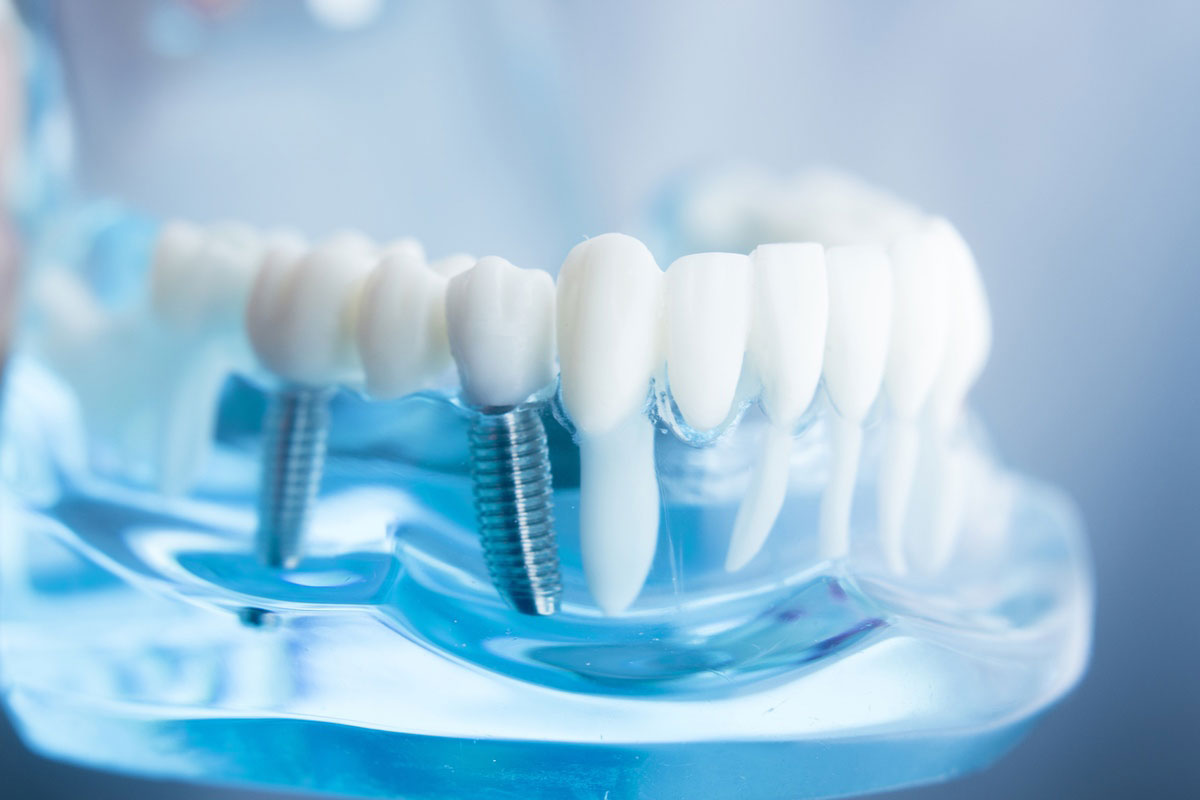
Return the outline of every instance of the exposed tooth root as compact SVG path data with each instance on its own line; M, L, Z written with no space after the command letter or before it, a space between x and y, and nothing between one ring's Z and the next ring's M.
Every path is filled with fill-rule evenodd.
M825 386L835 410L831 418L831 474L822 502L819 530L820 551L823 558L841 558L849 553L849 525L862 438L861 426L879 391L884 375L891 321L892 290L890 265L886 252L877 246L831 247L827 252L830 309L824 366Z
M734 523L730 546L725 563L726 571L735 572L748 564L761 549L773 527L786 498L789 465L792 443L791 431L772 425L767 428L760 459L756 465Z
M879 481L879 517L883 552L887 564L895 574L902 575L908 570L904 547L904 524L920 451L920 439L917 425L910 420L898 419L888 424Z
M644 414L637 413L610 430L597 434L579 433L579 445L581 461L579 523L584 571L593 599L605 614L614 615L625 611L638 596L652 566L657 543L660 505L654 458L654 426Z

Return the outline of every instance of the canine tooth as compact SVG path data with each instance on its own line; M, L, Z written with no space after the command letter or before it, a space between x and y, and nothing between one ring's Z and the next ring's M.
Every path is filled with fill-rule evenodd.
M741 568L758 553L770 532L785 499L792 431L798 419L810 405L819 383L824 355L829 302L824 248L815 243L763 244L752 253L754 311L748 356L762 383L761 402L771 424L763 445L763 451L735 520L726 566L730 572Z
M457 365L467 399L476 406L497 408L517 405L552 382L554 378L554 316L555 286L549 274L543 271L521 269L499 257L486 257L450 281L446 294L445 307L450 349Z
M648 249L639 240L620 234L605 234L577 245L566 257L559 276L557 330L563 402L577 429L581 460L580 533L585 573L592 596L606 614L617 614L633 602L649 572L657 542L659 508L653 449L654 427L643 411L652 377L663 361L660 329L663 276Z
M849 521L861 447L861 425L879 392L886 364L891 323L892 288L889 259L882 247L871 245L831 247L826 251L829 297L829 315L823 371L826 389L836 412L831 419L831 476L822 500L820 526L820 551L823 558L835 558L847 555L849 548Z
M953 552L964 509L963 494L965 488L955 462L960 456L953 441L954 429L960 423L967 394L985 365L991 346L991 319L985 290L973 255L959 233L948 221L938 218L931 223L931 231L941 242L947 266L949 309L947 348L929 399L930 424L925 445L931 453L930 488L933 506L932 522L909 545L909 556L925 572L936 572L946 565Z
M354 345L354 322L363 283L375 260L375 247L360 234L346 233L334 236L307 252L297 249L294 243L282 243L268 252L254 284L246 310L246 327L252 345L262 365L285 380L305 385L323 385L355 379L359 364Z
M948 268L945 238L935 227L927 226L898 238L891 248L894 302L888 363L884 380L893 415L888 424L879 483L879 520L884 555L894 572L905 572L902 531L917 464L919 445L917 418L927 399L944 361L950 310L948 300Z
M686 422L695 430L710 430L721 424L729 414L740 377L749 329L750 261L747 256L728 253L705 253L682 257L671 264L666 273L666 364L671 393Z
M445 309L446 279L431 270L417 254L410 250L397 250L383 258L366 281L358 313L357 344L365 373L367 391L374 397L383 399L399 397L428 387L450 366L451 360L446 331Z

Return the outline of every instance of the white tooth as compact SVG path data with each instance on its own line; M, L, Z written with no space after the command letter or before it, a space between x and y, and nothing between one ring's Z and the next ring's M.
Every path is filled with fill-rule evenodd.
M431 270L414 250L396 250L383 258L368 279L364 288L358 314L357 343L365 373L367 392L378 399L396 398L429 387L451 364L445 317L446 279Z
M822 501L820 525L820 551L823 558L836 558L846 555L849 549L849 522L861 446L861 425L879 392L886 364L891 323L892 290L890 261L882 247L870 245L831 247L826 251L829 297L829 317L823 371L826 389L836 412L831 420L831 475Z
M555 285L549 274L543 271L521 269L499 257L487 257L451 280L446 292L445 309L449 342L468 401L479 407L505 407L517 405L552 382L554 378L554 319Z
M935 572L943 568L953 553L964 510L964 485L954 463L962 457L954 441L955 428L961 420L967 394L984 367L989 354L992 334L990 313L984 287L971 251L956 229L948 221L938 218L931 223L931 230L940 242L947 265L949 312L947 346L943 362L929 398L930 426L925 444L931 454L929 495L934 506L932 523L910 542L909 555L913 562L925 572Z
M750 279L750 261L747 256L727 253L705 253L682 257L671 264L666 273L666 364L671 393L687 424L699 431L711 430L721 424L729 414L740 377L749 329Z
M819 383L824 356L829 302L824 248L812 243L760 245L751 255L754 284L754 317L748 354L762 384L762 405L771 423L760 458L736 518L725 566L730 572L742 568L760 551L785 500L792 430L812 400Z
M246 313L246 327L252 345L262 365L283 379L302 384L323 385L357 379L360 367L354 345L354 325L363 283L374 262L376 248L360 234L347 233L335 236L307 252L297 250L294 243L282 243L272 248L265 257L252 290Z
M659 510L653 447L654 427L643 412L652 376L662 364L661 316L663 276L647 248L637 240L621 234L605 234L577 245L568 255L559 275L557 329L563 402L577 429L581 458L580 533L585 572L592 595L605 614L617 614L632 603L648 575L656 548Z
M894 414L888 425L879 484L879 518L884 554L893 571L901 574L906 570L902 533L918 457L919 442L916 420L927 399L944 361L949 321L948 282L949 269L944 236L935 227L927 225L897 239L891 248L894 299L890 349L884 384Z
M426 255L425 250L422 244L418 239L411 237L404 237L392 241L380 248L380 256L385 257L396 254L406 254L422 262L426 262Z

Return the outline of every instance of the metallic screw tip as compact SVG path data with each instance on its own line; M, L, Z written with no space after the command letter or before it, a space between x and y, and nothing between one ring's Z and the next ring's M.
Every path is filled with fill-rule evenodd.
M471 462L477 520L485 558L493 584L501 596L518 612L531 615L551 615L557 611L562 588L553 516L552 482L546 432L536 408L519 407L498 413L480 413L475 416L470 433Z
M299 560L301 539L307 522L309 510L318 489L324 465L329 424L329 401L332 391L326 388L292 387L277 392L273 398L263 427L263 446L256 543L259 560L266 565L277 568L294 566Z

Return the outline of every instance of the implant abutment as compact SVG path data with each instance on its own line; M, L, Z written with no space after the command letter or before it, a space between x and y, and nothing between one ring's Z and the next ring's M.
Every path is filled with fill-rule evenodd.
M333 388L292 385L278 390L273 396L264 422L262 438L262 466L259 493L256 547L258 558L264 565L275 568L291 568L299 561L311 507L315 500L323 472L330 421L329 404Z
M469 437L474 496L480 538L489 574L498 593L520 614L549 616L557 612L562 588L553 510L553 487L547 439L538 404L504 408L479 408L473 416Z

